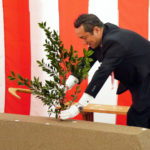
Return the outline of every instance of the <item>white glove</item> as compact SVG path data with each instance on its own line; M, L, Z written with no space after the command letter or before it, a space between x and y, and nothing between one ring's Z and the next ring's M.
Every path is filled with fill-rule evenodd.
M62 120L66 120L70 118L72 118L79 114L80 112L77 106L76 105L72 105L68 110L61 111L60 115L59 113L59 118Z
M69 109L62 111L61 112L59 116L60 119L65 120L72 118L78 115L82 109L82 107L86 106L87 104L93 100L94 100L94 98L88 94L86 93L84 93L80 100L79 101L79 102L74 105L72 105Z
M76 86L77 82L78 84L79 82L78 78L74 77L76 76L70 75L67 80L66 82L66 86L69 91L75 84Z
M85 106L88 105L88 103L94 100L94 97L86 93L84 93L81 98L78 102L83 108Z

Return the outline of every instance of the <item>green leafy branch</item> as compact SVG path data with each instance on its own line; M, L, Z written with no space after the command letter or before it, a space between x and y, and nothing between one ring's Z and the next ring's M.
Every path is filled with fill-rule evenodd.
M93 51L87 51L83 49L84 56L83 57L79 57L77 51L74 50L72 45L71 45L69 50L64 48L64 46L59 36L55 30L51 31L49 27L46 27L46 22L42 23L39 23L40 28L44 30L46 37L44 45L43 44L45 53L46 51L46 56L47 60L42 59L41 61L37 59L37 62L38 66L42 68L42 70L48 74L49 78L43 83L39 80L39 77L35 77L31 80L24 78L19 74L15 75L15 74L12 70L11 72L11 76L7 77L12 81L16 80L18 85L24 86L22 85L24 85L31 89L32 93L32 94L36 95L36 97L42 100L45 105L48 105L48 111L51 115L51 113L56 113L56 119L60 110L59 110L55 108L59 105L61 106L61 110L65 110L66 108L65 102L66 103L67 101L71 105L77 98L78 93L80 93L80 86L77 86L74 93L71 95L72 99L67 100L65 88L66 86L66 81L69 74L72 74L77 77L80 81L80 82L87 77L89 69L90 69L90 63L93 59L89 58L93 53Z

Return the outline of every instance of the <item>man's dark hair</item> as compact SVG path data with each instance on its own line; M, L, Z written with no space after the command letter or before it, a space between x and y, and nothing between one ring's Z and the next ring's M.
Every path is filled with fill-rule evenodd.
M79 16L74 23L74 27L77 28L81 26L82 25L83 25L85 32L89 32L93 34L93 28L96 26L100 27L100 28L104 26L103 23L96 15L92 14L83 14Z

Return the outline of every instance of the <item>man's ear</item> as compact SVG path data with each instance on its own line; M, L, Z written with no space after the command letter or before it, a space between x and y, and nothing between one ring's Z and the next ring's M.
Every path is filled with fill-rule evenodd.
M93 32L98 33L101 31L101 30L102 29L97 26L96 25L93 29Z

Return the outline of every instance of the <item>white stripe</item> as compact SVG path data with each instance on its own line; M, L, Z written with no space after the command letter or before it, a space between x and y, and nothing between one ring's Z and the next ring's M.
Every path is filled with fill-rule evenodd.
M105 22L110 22L115 24L118 25L118 0L89 0L89 13L92 13L98 16L102 22L107 23ZM109 77L104 85L98 94L96 98L94 103L101 104L116 105L117 103L117 97L116 92L117 86L117 82L116 80L114 84L114 88L112 91L111 77ZM94 121L97 122L114 123L116 122L116 115L110 114L106 114L94 113ZM89 80L91 80L92 76L92 72L94 75L95 70L97 69L99 65L98 61L90 71L89 76Z
M4 26L3 17L3 13L2 0L0 0L0 112L2 113L4 112L5 98L5 61L4 46Z
M36 60L40 60L45 57L45 55L43 51L44 47L43 46L45 39L44 31L38 26L38 23L41 22L47 22L47 26L49 26L57 31L59 31L59 25L58 4L58 0L52 1L54 0L30 0L29 7L30 5L30 18L31 42L31 72L32 80L34 76L39 76L41 80L42 81L43 81L47 78L45 74L41 71L41 68L39 68L36 62ZM43 106L42 102L33 96L31 96L31 104L30 115L43 116L48 116L47 110L48 110L47 106Z

